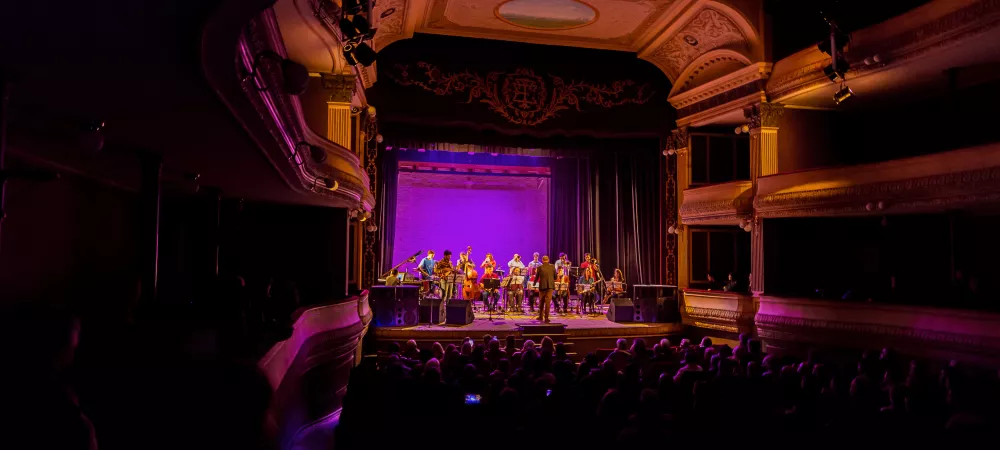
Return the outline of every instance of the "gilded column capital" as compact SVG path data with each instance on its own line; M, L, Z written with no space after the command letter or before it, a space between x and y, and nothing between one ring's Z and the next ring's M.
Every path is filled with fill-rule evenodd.
M762 102L744 108L744 117L747 119L750 129L769 128L778 128L778 122L783 114L784 108L782 105L766 102Z
M328 74L322 74L322 86L329 93L328 102L343 103L351 103L355 92L356 86L357 76L353 74L342 74L338 75Z

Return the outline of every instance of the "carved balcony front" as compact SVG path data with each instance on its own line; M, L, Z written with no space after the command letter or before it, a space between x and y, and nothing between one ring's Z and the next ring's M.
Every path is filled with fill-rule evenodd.
M687 224L712 225L736 225L743 219L752 214L752 198L751 181L736 181L688 189L683 191L683 201L679 211L682 223Z
M685 326L698 328L704 330L707 335L713 332L723 332L722 337L733 339L740 333L754 333L755 302L749 293L741 293L721 291L692 289L683 290L682 322Z

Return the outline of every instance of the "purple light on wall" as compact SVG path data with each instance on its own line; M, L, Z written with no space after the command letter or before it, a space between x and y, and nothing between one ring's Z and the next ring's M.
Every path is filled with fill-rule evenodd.
M543 252L547 248L548 226L548 177L499 175L483 175L401 171L398 176L398 188L393 263L398 263L418 250L424 252L433 249L437 254L435 259L440 259L445 248L451 250L453 261L457 261L459 253L471 244L475 263L481 263L487 252L493 253L497 261L504 269L514 253L519 253L526 263L534 251ZM417 267L414 263L405 266L408 270Z

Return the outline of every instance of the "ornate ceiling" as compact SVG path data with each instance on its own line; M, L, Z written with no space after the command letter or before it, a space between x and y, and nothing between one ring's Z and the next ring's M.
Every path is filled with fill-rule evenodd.
M734 1L740 9L720 1L700 0L381 0L375 9L379 16L388 11L388 15L380 20L375 47L381 48L396 40L411 37L413 33L426 33L633 52L656 65L675 83L687 90L712 79L761 60L763 54L755 27L747 17L757 17L760 1ZM716 63L726 66L723 71L710 69ZM698 71L687 71L695 61L698 65Z

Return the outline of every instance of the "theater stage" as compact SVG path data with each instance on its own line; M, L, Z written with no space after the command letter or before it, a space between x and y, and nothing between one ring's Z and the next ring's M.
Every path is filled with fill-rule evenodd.
M566 316L550 315L551 324L547 324L534 320L534 315L522 314L494 315L491 322L487 315L476 312L474 321L467 325L434 325L422 324L414 326L374 327L374 335L380 345L414 339L423 348L435 342L459 344L465 336L480 342L484 334L497 335L502 342L507 335L515 335L519 346L525 339L533 339L537 344L543 336L548 335L556 341L571 344L573 353L582 354L604 348L612 348L618 338L634 339L640 337L645 338L650 347L657 340L679 334L683 327L681 323L618 323L610 321L603 315L581 315L571 314Z

